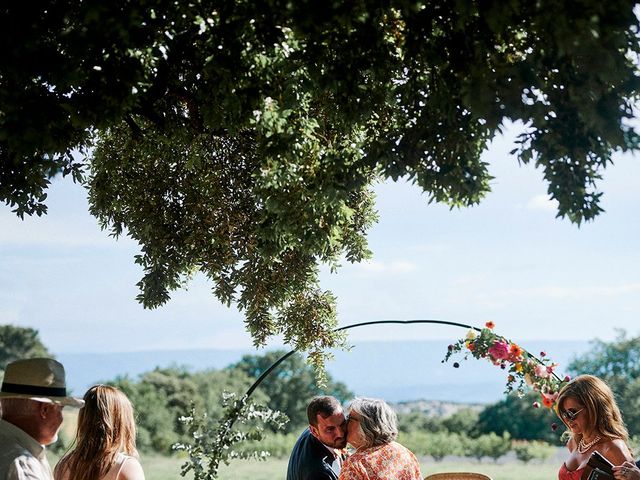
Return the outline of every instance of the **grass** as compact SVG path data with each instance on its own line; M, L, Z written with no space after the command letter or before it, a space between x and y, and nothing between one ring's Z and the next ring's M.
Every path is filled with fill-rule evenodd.
M543 463L533 463L526 465L509 456L497 463L485 461L481 463L467 458L448 458L441 462L435 462L429 457L423 458L421 462L421 471L424 476L439 472L470 471L488 474L494 480L512 480L516 478L525 478L529 480L545 480L557 478L557 472L563 460L564 448L558 454ZM269 480L286 478L288 458L273 458L266 461L234 461L228 466L222 465L218 479L223 480ZM141 461L147 480L178 480L183 479L180 475L181 467L186 461L183 457L171 457L149 454L141 454ZM66 439L73 438L77 413L72 410L68 415L65 410L65 420L62 427L63 434ZM59 458L49 452L49 463L54 466ZM183 478L187 480L193 480L193 476L190 474Z
M422 460L421 473L425 476L432 473L441 472L468 471L484 473L490 476L494 480L512 480L516 478L527 478L527 480L547 480L556 478L561 462L554 459L541 463L532 463L527 465L515 460L497 464L492 462L485 462L479 463L470 459L448 460L436 462L428 458ZM222 468L219 476L219 480L263 480L282 479L286 478L287 458L282 459L270 459L264 462L252 461L235 461L229 465ZM164 457L148 455L141 457L147 480L169 480L180 479L180 466L184 463L184 459L173 457ZM187 475L187 480L192 479L192 475Z

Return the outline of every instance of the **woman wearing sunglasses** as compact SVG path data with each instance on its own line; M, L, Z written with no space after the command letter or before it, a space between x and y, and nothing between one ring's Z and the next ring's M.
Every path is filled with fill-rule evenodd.
M628 434L612 392L605 382L593 375L582 375L575 378L561 389L557 401L557 414L569 430L570 438L567 444L570 453L560 469L559 480L587 480L592 470L588 463L591 454L596 450L614 465L620 465L627 461L633 461L628 444Z

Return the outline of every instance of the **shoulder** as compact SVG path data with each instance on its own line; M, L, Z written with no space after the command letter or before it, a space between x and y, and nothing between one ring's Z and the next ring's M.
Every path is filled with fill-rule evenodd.
M145 480L144 472L140 463L137 458L133 457L127 457L118 476L118 480Z
M345 461L341 470L339 478L341 480L356 480L362 477L360 476L361 469L360 464L357 458L353 458L349 457Z
M619 465L627 461L631 461L635 462L627 445L622 439L612 439L598 444L597 450L611 462L615 465Z
M308 429L301 434L296 443L293 450L292 454L294 455L305 456L309 455L313 457L326 453L326 449L319 440L318 440L312 435Z
M6 471L4 472L7 480L39 480L43 478L44 470L42 466L37 459L29 454L30 455L23 455L15 457L11 463L4 464L3 467L6 465Z

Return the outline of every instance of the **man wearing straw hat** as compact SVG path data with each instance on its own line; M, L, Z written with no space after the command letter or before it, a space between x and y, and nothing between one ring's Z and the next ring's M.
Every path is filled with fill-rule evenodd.
M83 407L84 401L67 396L64 367L56 360L45 358L36 358L15 361L7 365L0 393L1 418L0 423L0 480L53 480L53 475L45 454L45 446L56 441L62 421L62 409L66 406Z

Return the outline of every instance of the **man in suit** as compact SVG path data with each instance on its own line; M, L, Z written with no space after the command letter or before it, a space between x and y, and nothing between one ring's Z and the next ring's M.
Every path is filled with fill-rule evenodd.
M319 396L312 399L307 408L309 427L301 434L292 451L289 461L287 475L287 480L337 480L341 469L344 452L346 445L346 420L342 406L336 398L331 396Z

